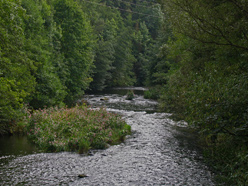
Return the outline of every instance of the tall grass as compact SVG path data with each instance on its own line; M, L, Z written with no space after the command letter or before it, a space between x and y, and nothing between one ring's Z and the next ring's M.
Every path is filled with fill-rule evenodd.
M131 127L124 122L119 115L107 112L106 109L93 110L89 107L83 106L75 106L77 107L69 108L65 107L60 109L56 107L36 110L32 114L30 110L26 110L27 115L19 125L22 125L29 138L41 149L47 152L70 151L77 151L80 153L84 153L91 149L103 149L110 145L119 143L124 140L125 136L131 133Z

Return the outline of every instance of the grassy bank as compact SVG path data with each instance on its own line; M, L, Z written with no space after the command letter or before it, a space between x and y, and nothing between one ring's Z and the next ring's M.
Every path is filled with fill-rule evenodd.
M28 110L26 110L27 115L22 122L18 123L18 127L23 129L31 140L41 149L47 152L72 151L77 151L80 153L84 153L91 149L103 149L110 145L119 143L123 141L126 135L131 134L131 127L124 122L118 114L109 113L104 109L94 110L89 107L83 106L77 106L72 108L50 108L37 110L32 113Z

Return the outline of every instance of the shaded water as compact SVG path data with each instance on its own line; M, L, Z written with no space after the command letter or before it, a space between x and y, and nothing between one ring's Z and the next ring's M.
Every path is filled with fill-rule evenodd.
M107 92L96 95L89 95L84 98L95 107L106 106L109 111L121 114L128 124L132 125L132 135L126 137L125 142L119 145L113 146L105 150L91 152L91 156L85 156L74 153L65 152L61 153L40 153L25 155L19 155L13 154L10 156L1 154L1 159L8 159L5 163L1 163L0 167L1 173L0 175L1 185L101 185L214 185L211 174L207 167L202 162L202 158L194 144L194 138L193 134L189 133L184 126L177 127L177 123L168 118L169 114L155 112L157 103L154 101L144 99L141 94L144 89L136 87L135 92L136 96L134 100L129 101L125 99L126 89L122 90L115 90L111 93ZM79 178L78 174L87 174L86 178Z

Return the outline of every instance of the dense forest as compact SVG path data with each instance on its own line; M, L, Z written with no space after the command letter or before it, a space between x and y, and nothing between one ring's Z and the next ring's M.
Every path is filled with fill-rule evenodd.
M248 179L248 84L248 2L240 0L211 0L207 1L201 0L161 0L163 10L168 17L167 21L169 26L165 29L165 33L168 33L168 28L172 29L173 36L168 39L162 46L162 53L165 59L161 63L169 68L168 73L164 75L164 81L163 90L161 93L161 109L173 112L178 119L182 119L188 122L190 126L197 130L204 140L201 144L207 146L205 153L210 162L217 172L227 176L219 176L219 180L226 182L225 185L248 185ZM166 71L158 69L160 75Z
M0 112L1 132L8 131L12 124L14 125L19 116L21 116L23 105L27 105L34 109L49 107L57 105L61 106L70 104L83 96L86 90L99 91L107 87L139 85L144 85L148 74L150 53L152 53L153 48L162 19L162 13L160 9L160 5L150 2L141 2L138 4L132 1L102 1L98 0L92 1L58 0L2 0L0 6L0 30L0 61L1 68L0 75Z
M106 88L121 86L143 86L154 87L144 94L148 97L160 99L160 110L173 113L176 119L184 120L193 128L198 131L202 139L202 145L207 147L205 151L207 157L217 171L222 171L226 177L221 177L221 181L231 184L244 185L248 183L248 145L248 12L248 2L241 0L193 0L93 0L0 0L0 133L9 132L22 116L23 108L27 106L34 109L71 104L84 95L86 91L100 91Z

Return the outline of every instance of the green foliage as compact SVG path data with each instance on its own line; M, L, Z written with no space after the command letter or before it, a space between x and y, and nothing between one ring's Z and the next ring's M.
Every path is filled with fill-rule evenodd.
M1 125L0 129L0 133L11 128L15 128L14 124L17 119L19 114L24 103L28 104L35 109L58 105L71 104L75 99L80 98L89 87L93 90L102 90L107 87L116 86L144 85L148 74L148 68L154 40L162 18L160 7L157 3L152 9L142 10L143 13L154 15L156 17L141 15L136 15L116 9L111 9L106 6L98 6L101 4L130 10L139 11L136 5L136 1L125 2L104 0L105 1L93 0L92 3L74 0L43 0L39 1L27 0L1 0L0 5L0 78L1 83L0 88L0 121ZM154 4L151 0L149 5ZM147 5L144 1L141 4Z
M20 5L19 1L13 0L9 1L4 0L0 2L0 124L0 134L8 130L10 124L12 124L11 120L17 120L17 110L22 107L23 102L25 98L33 92L35 83L35 80L30 71L35 71L35 67L33 65L31 60L27 56L23 48L24 46L24 28L23 21L24 17L26 17L24 9Z
M133 91L134 90L128 90L126 98L128 100L132 100L135 96L135 95Z
M152 39L150 35L146 25L145 22L141 22L143 23L140 23L139 27L134 36L133 43L133 52L136 59L135 63L134 64L134 71L136 78L136 85L140 86L144 85L145 82L147 77L148 72L149 54L149 49L151 45Z
M178 35L177 40L170 45L170 54L167 58L171 58L175 61L178 60L179 64L174 65L174 71L172 68L167 87L167 94L162 98L166 104L170 103L171 110L180 113L182 118L205 132L213 133L217 132L233 133L239 137L237 130L244 136L247 135L245 130L247 123L245 116L247 115L246 100L248 86L247 77L247 65L244 63L247 59L247 52L235 46L228 46L224 47L210 45Z
M216 140L215 144L208 145L204 150L204 153L206 162L214 168L214 171L218 173L221 172L221 174L217 174L216 178L218 182L219 183L227 185L240 185L240 186L248 184L248 176L247 178L248 172L247 168L248 158L247 154L248 150L246 145L240 145L240 143L234 140L233 137L229 136L221 135L223 136L219 136Z
M166 0L162 2L164 6L165 11L169 13L171 22L175 31L183 34L189 37L202 43L208 44L216 46L228 46L239 49L244 50L248 50L247 43L247 30L248 32L247 13L248 5L246 1L241 0L233 1L219 1L217 2L213 0L210 1L198 0L197 1L193 0L186 1L182 0Z
M247 95L247 69L242 65L234 62L233 60L243 61L245 58L237 56L236 50L229 49L229 54L230 56L223 61L219 56L227 51L220 51L219 48L214 50L212 47L202 47L199 43L185 39L184 42L188 41L188 44L184 46L180 44L179 48L181 61L180 62L180 67L171 72L167 86L167 93L162 98L166 104L163 105L171 110L181 114L181 119L184 119L205 132L229 132L231 133L241 128L246 126L246 118L244 118L247 112L245 98ZM189 44L194 43L194 46L190 45ZM182 50L183 48L187 48L187 50ZM189 53L188 49L192 50ZM182 43L180 42L176 41L176 43ZM238 136L240 134L234 133ZM246 135L244 132L242 135Z
M120 86L124 86L133 85L136 80L134 74L133 69L133 65L135 61L135 58L133 54L132 47L133 43L132 42L134 29L132 23L131 16L123 18L121 15L124 12L104 6L106 4L109 6L113 6L117 7L121 6L121 2L103 1L94 1L94 2L103 4L103 6L94 6L96 4L84 3L85 11L90 15L95 15L90 18L92 23L94 27L94 31L98 38L98 42L95 48L95 57L94 64L96 68L94 70L93 81L90 88L94 90L101 90L106 87Z
M173 65L174 61L169 59L168 60L169 49L168 45L174 36L173 35L169 20L168 19L166 15L164 21L161 25L159 30L158 31L158 35L156 40L155 40L153 45L150 50L149 55L148 73L146 83L149 86L155 87L156 86L164 86L167 82L168 77L168 72L171 66L171 62Z
M113 69L112 64L114 60L114 47L111 41L105 41L102 39L100 39L97 46L96 51L95 61L94 62L95 68L93 76L94 81L91 84L90 88L93 90L102 90L107 86L106 82L110 80L112 76L110 71Z
M64 100L66 93L65 89L61 83L59 78L56 75L53 69L52 65L50 66L44 64L43 68L38 71L37 77L37 81L38 83L36 87L36 92L33 96L32 101L31 99L30 104L34 109L42 108L46 106L50 107L51 106L64 104L61 102Z
M67 66L68 72L68 76L65 82L67 89L68 93L66 98L66 102L69 103L79 97L83 95L84 91L88 88L89 84L92 80L90 76L91 70L93 63L93 58L92 47L94 40L91 27L89 22L80 7L76 2L69 0L57 0L54 5L55 12L54 17L56 24L60 27L62 31L61 44L61 51L64 56L64 62Z
M64 108L58 109L57 107L34 111L32 114L29 110L26 110L27 115L22 123L25 123L25 129L29 138L43 150L48 152L61 151L78 151L81 153L87 152L90 149L102 149L106 148L110 144L116 144L122 141L127 134L130 134L131 129L121 118L121 117L115 114L109 113L104 109L94 110L88 107L82 106L77 106L73 108Z
M170 66L169 72L166 76L168 82L164 86L163 94L161 96L161 108L168 111L173 112L178 119L182 119L186 121L195 128L206 138L212 138L213 148L207 147L207 157L214 160L213 166L224 175L221 180L231 185L243 185L247 184L247 170L245 161L247 160L247 154L248 130L247 119L248 73L247 62L248 58L247 33L248 29L247 24L247 16L244 10L247 9L247 3L243 1L208 1L199 0L195 1L169 0L163 1L164 9L168 14L174 32L174 36L167 44L167 54L165 60L169 62ZM240 166L243 162L245 166Z
M160 88L162 87L158 86L155 86L157 87L154 87L144 92L144 98L147 99L151 99L158 100L160 95L160 90L161 92Z
M149 31L149 32L153 39L156 39L161 26L163 21L163 13L161 9L161 5L150 0L146 1L140 1L136 3L139 5L135 6L134 4L133 9L133 11L141 14L133 14L133 20L142 20L146 25ZM135 3L135 2L136 1L132 2Z
M27 16L25 20L25 25L26 47L26 52L30 58L38 68L35 74L36 80L37 83L35 87L36 91L32 96L29 103L34 109L42 108L45 106L53 106L62 103L66 95L65 88L60 81L59 77L56 73L52 62L52 58L57 58L53 56L52 50L56 50L50 44L52 41L52 35L56 33L53 31L55 27L52 17L52 13L51 8L45 1L39 3L34 1L27 0L23 0L22 5L25 9L27 13Z
M132 53L132 44L131 40L132 32L130 29L126 28L120 28L122 29L120 32L119 36L117 38L117 42L115 48L116 51L114 56L115 60L113 64L112 77L109 83L110 86L130 86L134 84L135 82L133 69L133 65L136 60L133 54Z
M106 87L138 85L140 86L144 85L147 79L149 60L149 56L154 51L151 51L153 40L156 36L157 30L162 19L160 5L156 4L151 8L140 8L140 5L147 6L154 4L152 1L149 5L145 2L141 2L131 1L125 2L104 0L104 1L95 0L91 3L81 2L83 4L84 10L89 16L95 32L99 39L95 51L96 53L94 62L95 66L93 80L90 88L94 90L101 90ZM115 9L115 8L128 9L142 13L140 14L133 14ZM104 5L116 7L112 9ZM150 14L153 16L146 16L141 14ZM102 4L104 6L99 6L98 4Z
M118 28L114 19L111 19L111 21L107 20L107 23L103 26L102 35L99 36L99 39L97 43L96 49L96 53L94 63L95 67L94 74L93 76L94 80L91 84L91 89L96 90L102 90L107 86L106 82L110 80L112 78L111 71L113 69L112 65L115 59L114 55L115 51L114 47L116 43L117 30Z

